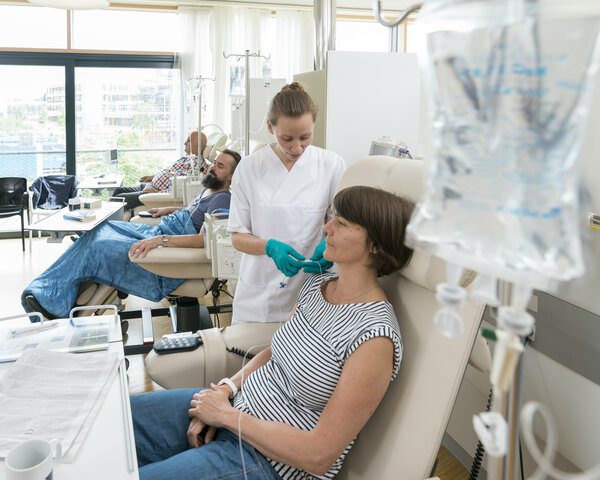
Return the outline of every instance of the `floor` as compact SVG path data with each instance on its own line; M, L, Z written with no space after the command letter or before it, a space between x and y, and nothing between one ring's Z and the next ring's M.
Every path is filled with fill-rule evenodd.
M32 247L29 251L29 239L26 240L26 252L22 251L20 238L16 239L0 239L0 304L2 308L2 317L24 313L20 303L20 295L25 286L36 276L44 270L70 246L71 240L67 237L59 244L46 243L46 238L33 237ZM163 390L160 386L153 382L146 374L143 355L129 356L130 366L128 370L129 388L132 395L153 391ZM441 480L462 480L468 478L468 472L446 448L442 446L439 453L438 463L435 473ZM141 322L132 319L126 342L139 343L141 332ZM155 338L171 330L168 317L159 317L154 320ZM126 299L128 309L137 309L143 306L155 306L160 305L135 297ZM208 303L213 302L210 296L204 300ZM222 323L227 323L228 319L222 318Z

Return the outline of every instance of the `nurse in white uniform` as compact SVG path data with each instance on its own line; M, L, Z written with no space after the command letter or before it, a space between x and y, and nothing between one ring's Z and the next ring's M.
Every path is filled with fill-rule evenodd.
M346 167L342 158L336 154L311 145L315 120L318 109L301 85L295 82L286 86L273 98L268 115L268 130L275 136L276 142L242 159L233 177L231 189L232 194L228 227L232 234L233 246L243 254L233 306L232 324L251 322L283 322L288 318L307 273L323 271L333 265L322 258L324 235L322 228L331 216L330 206L339 180Z

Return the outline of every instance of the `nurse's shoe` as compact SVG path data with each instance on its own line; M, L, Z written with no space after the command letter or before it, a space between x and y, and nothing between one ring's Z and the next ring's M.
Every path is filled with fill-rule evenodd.
M29 307L33 312L41 313L43 317L49 320L57 319L59 317L48 312L40 305L35 296L29 294L25 296L25 301Z

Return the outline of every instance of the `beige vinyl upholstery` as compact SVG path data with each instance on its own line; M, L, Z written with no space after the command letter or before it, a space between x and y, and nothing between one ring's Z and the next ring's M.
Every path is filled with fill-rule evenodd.
M172 278L181 278L192 279L212 277L211 264L203 248L169 248L159 247L149 251L145 258L131 258L131 260L145 269L159 275Z
M218 151L224 148L227 141L228 137L227 135L221 132L213 132L207 136L207 145L202 153L203 157L207 159L211 162L213 162L218 154Z
M434 314L440 307L435 297L436 284L446 280L444 261L417 251L410 263L404 270L381 279L381 284L394 308L401 329L404 346L403 359L398 377L392 384L378 409L359 435L356 445L351 451L338 478L346 480L389 479L418 480L428 478L432 470L478 330L485 305L469 300L460 312L464 323L464 333L457 339L444 338L433 324ZM242 324L221 330L213 329L202 333L206 347L195 351L163 356L158 360L152 351L145 361L151 377L167 388L204 386L209 382L234 374L239 365L223 352L225 345L246 349L252 345L267 343L275 328L267 329L267 324ZM341 181L338 189L353 185L366 185L378 187L418 200L423 193L424 179L423 161L376 156L357 160L348 168ZM461 284L466 287L475 279L473 272L464 272ZM218 365L205 368L214 362Z
M175 188L171 188L169 192L159 193L148 193L140 195L139 199L145 206L136 208L136 213L140 210L146 210L150 208L157 208L170 206L183 207L184 205L183 191L184 191L183 185L187 178L187 176L177 176L175 179L176 184Z
M146 369L152 380L167 389L180 388L194 388L216 383L222 378L231 376L241 368L244 360L242 356L226 350L233 348L255 355L270 345L271 338L280 325L276 323L252 323L202 330L198 331L203 341L203 346L193 351L164 355L157 355L153 350L146 356Z

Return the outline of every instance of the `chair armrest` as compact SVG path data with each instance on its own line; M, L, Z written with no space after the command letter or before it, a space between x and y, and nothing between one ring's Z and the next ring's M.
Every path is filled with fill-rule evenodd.
M140 265L156 263L168 264L171 263L197 263L210 262L206 255L204 248L199 248L163 247L159 247L149 251L145 258L137 257L139 258L130 257L131 261Z
M129 256L130 261L151 272L165 277L190 279L199 278L212 278L212 270L211 261L206 257L205 248L172 248L159 247L149 251L145 258L140 257L136 258Z
M168 193L148 193L140 195L139 200L145 205L150 208L154 208L170 206L183 206L183 199L176 199Z
M29 211L30 200L29 202L30 196L29 194L26 190L23 194L21 205L21 211L25 210L25 209Z

